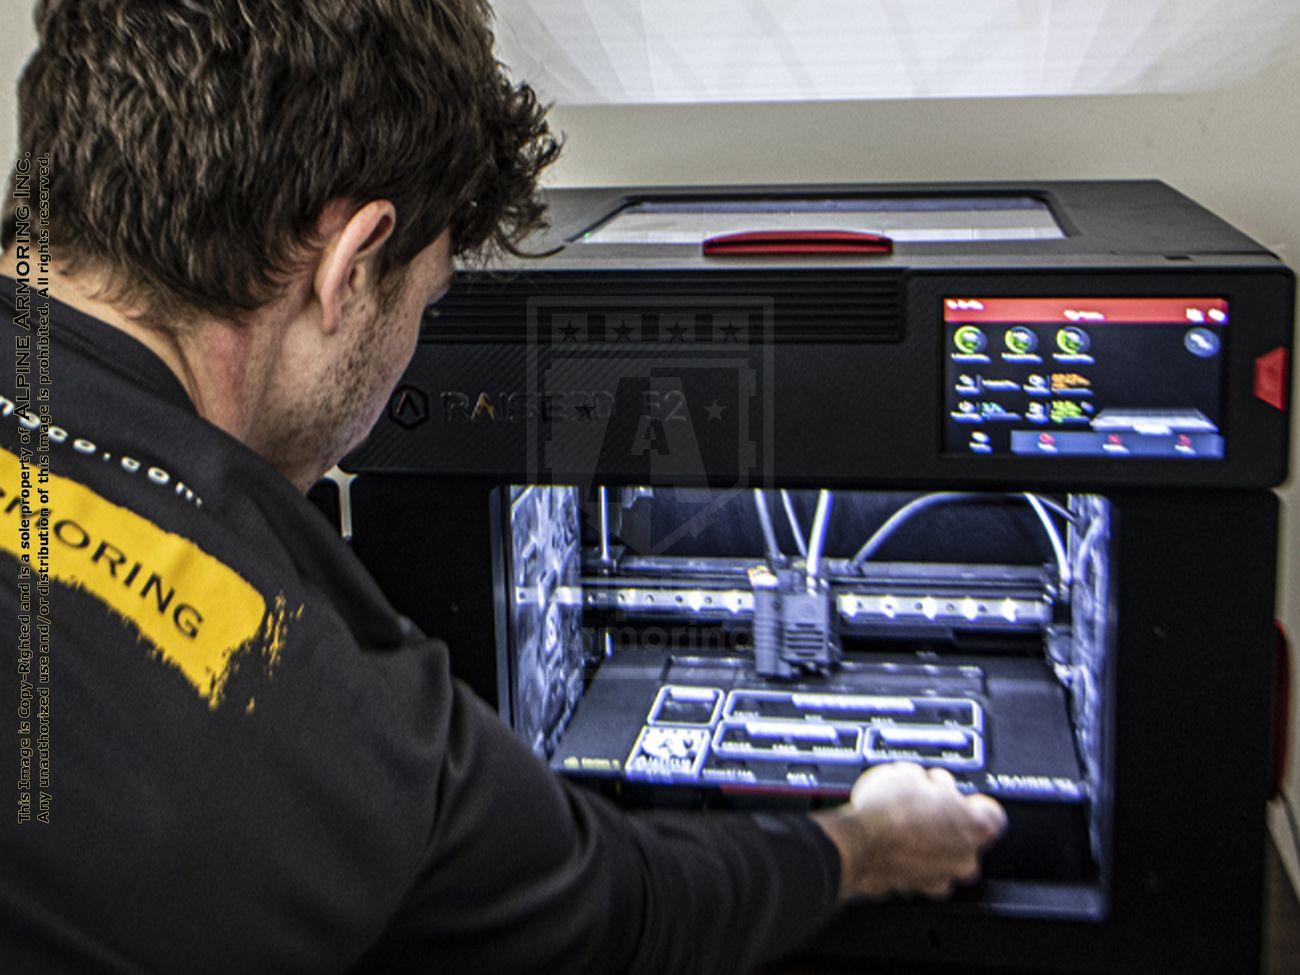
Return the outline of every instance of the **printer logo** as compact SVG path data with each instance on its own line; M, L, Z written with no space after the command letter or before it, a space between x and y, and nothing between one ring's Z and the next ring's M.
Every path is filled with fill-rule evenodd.
M534 483L574 484L592 489L609 482L653 486L706 486L732 492L766 484L771 480L773 419L773 300L765 297L716 299L676 295L600 296L539 296L528 303L527 396L536 402L568 405L578 389L597 406L583 422L558 422L570 414L568 409L525 411L529 474Z
M442 421L449 424L466 423L519 423L539 419L550 422L606 420L613 406L613 397L602 391L570 390L550 393L542 396L524 391L481 391L443 390L440 395Z

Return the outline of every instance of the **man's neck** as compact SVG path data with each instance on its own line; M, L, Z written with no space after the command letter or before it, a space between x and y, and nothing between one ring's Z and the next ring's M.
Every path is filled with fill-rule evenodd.
M103 298L109 291L103 278L91 271L68 274L55 266L50 275L50 295L59 301L130 336L158 356L180 382L199 415L241 441L248 443L261 397L270 374L266 361L269 351L260 340L271 330L213 319L196 319L173 331L144 325L128 310ZM16 261L7 253L0 268L7 275L16 277Z

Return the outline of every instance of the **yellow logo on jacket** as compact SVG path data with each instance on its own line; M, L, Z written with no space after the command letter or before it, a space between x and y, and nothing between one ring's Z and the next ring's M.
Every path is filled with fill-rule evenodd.
M48 564L48 580L85 591L134 626L165 661L176 668L212 708L218 707L235 653L261 637L277 644L264 649L273 660L283 639L284 620L272 620L270 615L282 615L282 600L277 600L277 613L269 615L266 598L234 570L185 537L166 531L137 513L109 501L81 483L52 473L38 488L48 494L48 505L40 507L34 467L25 470L15 454L0 448L0 549L20 560L39 586L45 583L41 569Z

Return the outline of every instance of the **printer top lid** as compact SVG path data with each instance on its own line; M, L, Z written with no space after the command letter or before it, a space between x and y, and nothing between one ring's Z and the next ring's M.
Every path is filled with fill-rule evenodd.
M1264 247L1162 181L1136 181L894 183L558 188L546 191L551 226L524 244L524 250L544 258L502 258L497 268L537 270L598 270L604 267L698 269L826 266L891 268L974 265L993 259L1000 265L1131 265L1175 259L1234 264L1276 261ZM839 253L793 248L784 254L763 247L746 255L706 253L705 242L721 235L814 231L833 235L873 233L894 242L892 249Z

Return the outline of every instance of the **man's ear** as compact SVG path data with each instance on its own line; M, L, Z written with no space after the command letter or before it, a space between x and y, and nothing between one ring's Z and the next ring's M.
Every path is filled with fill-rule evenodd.
M388 200L375 200L362 206L327 238L314 277L314 290L321 309L321 327L325 334L333 334L341 325L347 304L377 279L378 255L396 227L396 209Z

